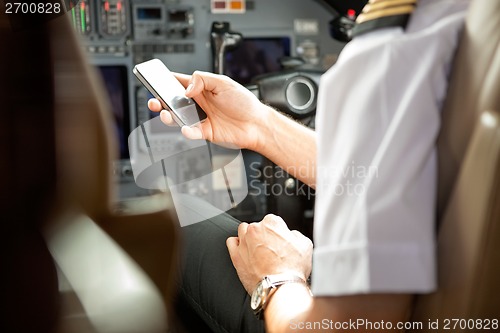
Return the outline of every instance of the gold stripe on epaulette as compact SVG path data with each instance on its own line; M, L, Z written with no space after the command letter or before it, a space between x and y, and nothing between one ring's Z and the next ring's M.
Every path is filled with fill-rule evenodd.
M413 12L415 8L413 5L403 5L405 6L392 7L371 12L367 13L363 13L358 16L356 20L356 24L360 24L364 22L380 18L388 16L398 15L409 14Z
M392 7L400 6L405 5L415 5L417 1L418 0L384 0L386 1L381 1L373 2L371 1L367 4L365 6L361 12L366 13Z
M396 2L400 0L370 0L366 3L372 4L374 3L389 2Z

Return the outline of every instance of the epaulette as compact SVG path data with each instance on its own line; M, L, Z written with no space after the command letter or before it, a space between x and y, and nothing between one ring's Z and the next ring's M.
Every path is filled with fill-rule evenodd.
M389 27L400 27L405 28L411 14L415 9L417 0L369 0L362 10L362 11L357 17L352 32L352 37L354 37L377 29Z

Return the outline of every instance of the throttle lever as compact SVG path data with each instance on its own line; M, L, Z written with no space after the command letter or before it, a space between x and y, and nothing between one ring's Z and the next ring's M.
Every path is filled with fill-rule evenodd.
M230 22L213 22L211 30L211 43L213 59L213 72L219 74L223 74L224 70L224 58L226 51L231 50L237 48L241 44L243 37L241 33L230 31Z

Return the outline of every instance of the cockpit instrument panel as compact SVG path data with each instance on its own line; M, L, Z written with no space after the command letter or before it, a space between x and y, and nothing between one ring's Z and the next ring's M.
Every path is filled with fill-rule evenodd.
M87 36L91 33L93 24L92 20L94 16L91 14L93 9L92 6L94 5L88 0L81 0L77 5L70 10L71 20L75 29L78 33L82 35Z
M128 34L129 26L128 21L129 5L127 0L101 0L99 6L99 33L106 38L119 38L124 37Z
M309 125L315 122L308 117L315 109L315 93L319 75L333 64L344 44L330 38L329 23L336 14L319 0L98 0L81 0L68 14L75 30L81 38L83 47L91 62L102 76L111 102L116 135L119 142L120 152L115 171L122 198L147 194L147 191L135 186L127 150L127 138L130 132L156 115L148 110L146 105L149 95L132 74L132 69L135 64L154 58L162 60L174 72L191 73L196 70L214 71L214 38L210 28L218 25L230 27L228 39L219 38L218 42L231 44L219 45L225 53L217 61L223 60L222 72L249 88L257 82L268 84L280 81L264 77L272 73L284 73L279 79L286 79L281 90L277 89L270 104L290 106L290 115ZM245 202L239 206L239 217L248 220L256 218L267 211L265 197L254 196L251 202ZM245 151L246 165L247 177L253 177L252 172L263 167L262 156ZM167 150L179 144L173 131L163 131L159 140ZM290 68L298 64L307 70L294 74L289 72Z

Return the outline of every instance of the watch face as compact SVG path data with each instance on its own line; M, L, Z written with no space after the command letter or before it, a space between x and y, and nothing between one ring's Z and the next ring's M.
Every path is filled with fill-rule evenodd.
M262 299L264 288L262 283L259 283L256 288L253 292L251 298L251 308L254 310L258 309L262 302Z

